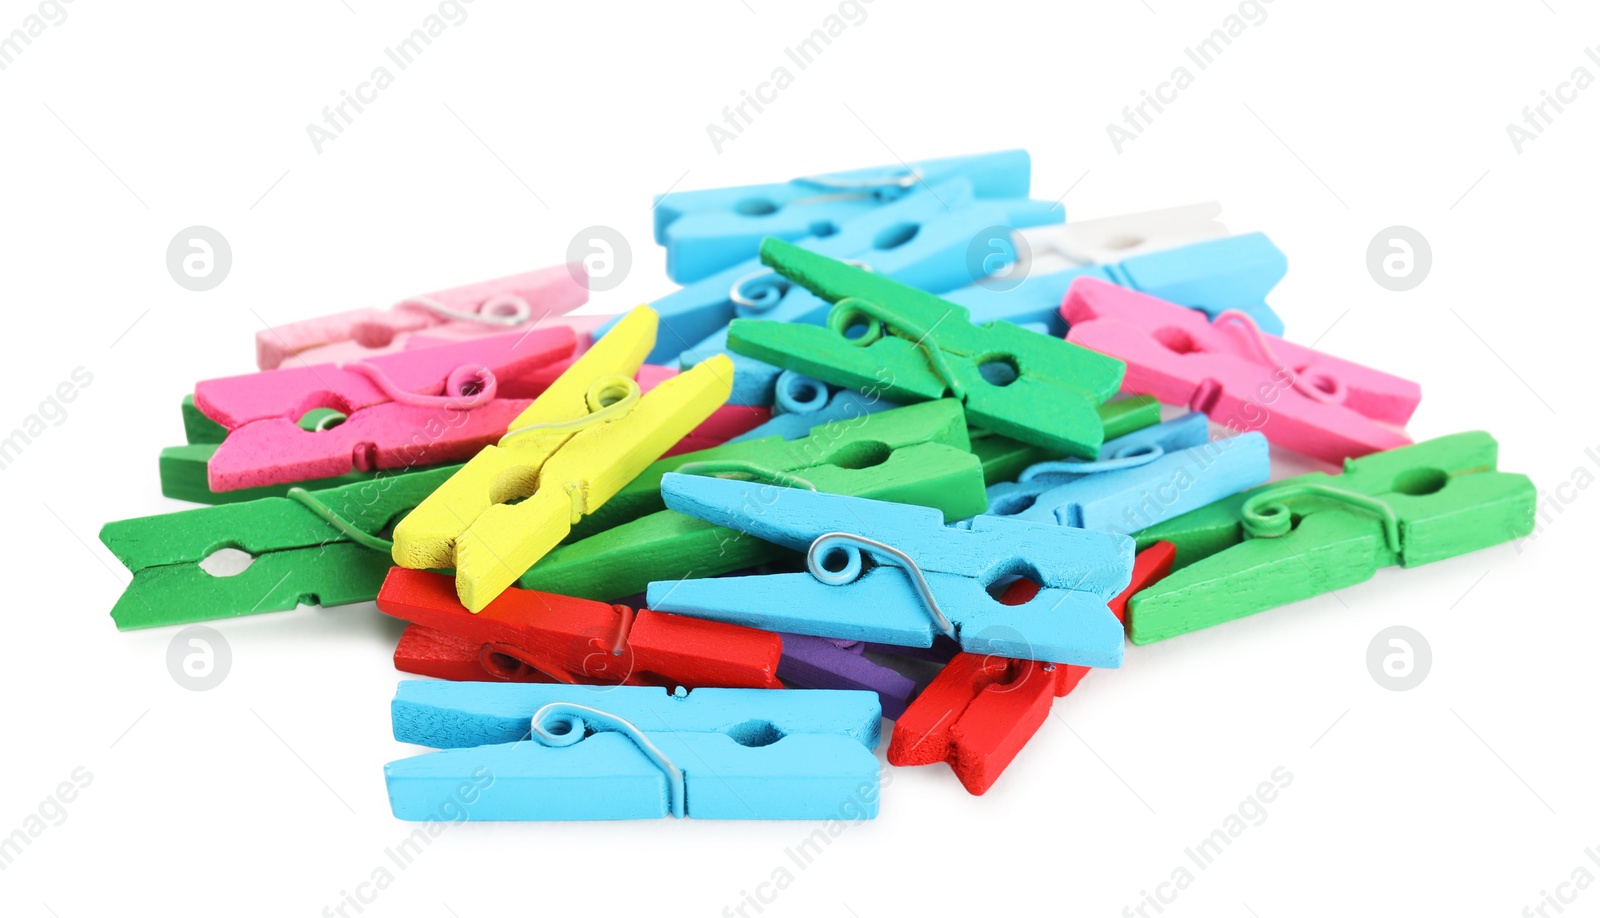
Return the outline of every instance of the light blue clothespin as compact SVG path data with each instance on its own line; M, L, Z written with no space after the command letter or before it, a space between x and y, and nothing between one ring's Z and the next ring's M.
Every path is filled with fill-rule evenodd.
M770 314L783 298L790 285L761 264L758 257L752 257L655 300L650 304L661 318L657 340L646 361L670 365L681 352L692 349L725 328L732 318ZM930 189L917 188L900 200L864 214L833 235L802 240L801 246L837 259L856 259L864 253L880 253L918 242L926 225L955 210L962 211L976 202L971 181L958 177ZM596 338L605 335L620 317L601 324L593 333ZM965 284L970 277L956 282Z
M863 691L786 691L702 688L690 691L641 686L591 686L402 680L391 707L396 740L444 750L394 761L384 767L393 815L405 820L585 820L684 817L719 819L861 819L876 816L880 766L876 758L881 708L876 694Z
M890 207L862 218L845 230L865 244L844 260L935 295L955 289L988 271L1004 269L1016 255L1010 229L1059 223L1063 212L1058 204L1022 199L976 201L952 210L936 208L917 225L901 221L870 233L878 219L889 215ZM737 310L737 317L822 325L825 321L831 304L769 269L756 268L741 282L749 303ZM743 362L736 359L733 404L772 404L778 368L747 358ZM687 369L717 354L727 353L725 326L678 356L679 365ZM763 299L765 291L775 291L778 295Z
M1269 448L1265 437L1258 432L1211 440L1205 414L1193 413L1106 442L1097 461L1067 460L1035 464L1024 471L1017 481L990 486L988 515L1125 534L1129 534L1266 482L1270 474Z
M1281 336L1284 323L1265 302L1265 296L1287 274L1287 257L1261 232L1201 242L1130 257L1114 263L1084 265L1050 273L1030 275L1017 281L980 282L944 295L946 299L968 308L975 324L1001 319L1017 323L1047 322L1054 336L1065 335L1066 325L1059 314L1060 305L1072 281L1081 276L1096 277L1204 312L1210 318L1229 308L1247 313L1264 332Z
M661 493L669 508L807 553L807 573L652 582L647 593L650 608L779 631L925 648L940 634L954 638L965 651L1098 667L1119 667L1123 653L1123 630L1106 605L1131 579L1134 543L1126 536L992 517L977 517L969 529L946 528L938 510L796 489L775 489L737 480L672 474L663 477ZM1043 585L1036 598L1017 606L1001 604L988 590L1020 576Z
M728 441L735 442L776 435L788 440L806 436L820 425L831 423L849 424L870 414L899 407L878 395L834 387L793 371L785 370L778 375L775 387L774 412L770 420Z
M775 236L789 241L830 236L842 230L848 222L918 190L925 190L954 178L966 178L978 198L1025 198L1030 188L1030 158L1024 149L985 154L903 163L802 178L783 183L671 192L655 197L655 241L667 249L667 275L679 284L688 284L755 257L762 237Z

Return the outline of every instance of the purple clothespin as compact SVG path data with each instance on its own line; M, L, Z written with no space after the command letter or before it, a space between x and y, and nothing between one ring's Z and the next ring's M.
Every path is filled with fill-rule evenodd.
M840 640L782 633L783 652L778 669L779 677L805 689L861 689L878 693L885 718L896 719L902 714L916 693L915 681L894 670L862 657L865 648L862 642Z

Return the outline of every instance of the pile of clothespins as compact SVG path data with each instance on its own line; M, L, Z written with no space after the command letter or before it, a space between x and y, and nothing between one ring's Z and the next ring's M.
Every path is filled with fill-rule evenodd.
M1530 533L1536 492L1526 476L1496 471L1497 442L1478 431L1412 444L1402 429L1421 398L1417 384L1291 343L1264 299L1288 267L1265 235L1227 236L1210 205L1064 225L1061 207L1028 199L1030 159L1014 151L664 196L653 213L676 291L609 321L567 315L588 298L582 274L561 266L262 331L256 373L199 382L182 404L188 443L161 453L162 492L209 507L106 524L100 538L134 575L111 615L124 630L364 600L408 624L393 655L398 670L439 679L401 682L391 711L396 739L441 749L388 764L388 791L398 818L435 819L450 802L472 819L829 818L850 802L878 811L880 715L896 720L886 757L894 766L949 762L969 792L983 794L1087 669L1120 667L1125 644L1159 641L1364 581L1382 566L1419 566ZM1330 468L1270 483L1269 445ZM221 549L249 553L244 571L216 571Z

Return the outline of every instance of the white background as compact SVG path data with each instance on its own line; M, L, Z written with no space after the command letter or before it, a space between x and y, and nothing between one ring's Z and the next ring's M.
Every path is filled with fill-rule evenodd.
M1120 155L1104 129L1237 7L1225 2L876 3L719 155L705 130L838 6L825 2L534 4L479 0L319 155L304 130L437 6L425 1L305 0L257 5L80 1L0 73L5 176L0 248L6 302L0 431L18 424L79 365L94 375L66 416L4 470L6 754L0 760L0 835L17 828L80 765L93 781L0 876L5 915L319 915L358 887L413 828L389 816L381 765L410 751L388 735L397 624L365 606L266 615L216 624L233 648L232 674L205 694L177 686L164 661L174 629L118 634L107 614L127 575L94 538L103 521L178 508L157 495L156 452L183 439L176 403L197 379L249 371L257 328L556 262L581 227L612 224L634 243L633 274L594 306L613 312L671 290L649 235L650 194L1018 146L1034 153L1034 193L1079 219L1218 198L1233 231L1265 230L1290 257L1291 274L1271 299L1296 340L1419 380L1426 396L1410 430L1419 439L1480 427L1500 438L1502 467L1532 474L1557 517L1536 538L1410 571L1386 570L1364 586L1130 652L1123 671L1091 673L984 798L967 796L946 768L894 769L878 821L853 826L803 871L785 857L812 825L703 821L453 826L366 908L367 915L730 914L783 864L795 875L761 915L891 916L921 905L960 915L1031 909L1117 916L1187 863L1196 874L1167 915L1519 914L1583 866L1599 876L1600 798L1594 783L1594 496L1567 483L1600 443L1587 392L1595 374L1594 171L1600 90L1588 89L1519 155L1505 127L1582 65L1600 17L1575 0L1507 0L1478 4L1278 1ZM1407 294L1380 290L1364 267L1368 241L1393 223L1416 227L1433 245L1432 276ZM191 224L215 226L233 245L232 274L209 293L179 289L163 263L169 239ZM1367 643L1395 623L1416 627L1432 645L1434 669L1418 689L1391 693L1367 674ZM1184 858L1279 765L1294 781L1208 870ZM18 26L37 4L0 2L0 32ZM1576 913L1600 909L1600 888L1586 889Z

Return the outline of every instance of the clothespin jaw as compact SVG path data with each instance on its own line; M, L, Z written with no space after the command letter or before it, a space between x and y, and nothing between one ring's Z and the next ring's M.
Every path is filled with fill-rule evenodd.
M381 537L388 527L445 482L458 467L449 466L423 471L384 475L373 480L243 502L107 523L99 538L134 576L110 613L119 629L143 628L294 609L298 603L332 605L372 600L377 594L389 564L387 542ZM253 558L245 570L229 575L209 573L212 556L222 549L241 550Z
M455 567L458 596L470 610L479 611L567 535L573 523L599 506L727 400L731 367L716 360L665 381L641 398L631 380L654 343L657 317L648 307L639 307L585 354L513 422L503 444L486 447L456 475L396 526L394 559L398 566L419 569ZM504 503L520 496L521 504Z
M1204 415L1195 413L1112 442L1099 461L1067 461L1039 463L1025 471L1018 480L989 488L990 515L1128 534L1268 481L1271 469L1267 440L1258 432L1210 440Z
M1488 433L1471 431L1346 461L1341 475L1315 473L1264 485L1137 533L1141 546L1161 539L1176 544L1178 569L1160 583L1135 595L1130 602L1130 635L1135 644L1150 643L1363 582L1385 565L1410 567L1455 556L1527 535L1533 528L1537 492L1527 476L1496 471L1497 444Z
M256 333L257 366L262 370L273 369L295 357L302 364L356 360L397 348L414 332L448 330L452 336L480 336L512 331L525 332L549 316L565 314L588 300L587 275L580 263L529 271L403 299L390 309L358 309L264 329Z
M552 328L529 333L502 335L383 355L348 366L302 366L205 381L195 387L196 406L229 431L207 466L212 490L229 490L334 477L367 468L395 469L460 461L491 440L527 403L498 396L498 383L531 372L569 354L576 344L570 328ZM316 409L330 409L348 418L338 425L311 431L302 426L305 416Z
M667 249L667 273L676 283L688 284L754 256L762 238L772 236L790 241L835 235L849 222L910 194L956 179L966 180L978 198L1019 198L1029 194L1031 159L1024 149L985 154L888 165L796 179L789 182L668 193L657 196L654 209L656 241Z
M1411 443L1399 426L1407 422L1421 398L1418 384L1264 334L1246 315L1225 312L1214 322L1199 312L1099 280L1080 277L1071 287L1061 309L1070 327L1068 339L1127 362L1125 389L1206 412L1213 420L1237 430L1259 429L1272 443L1330 462Z
M782 652L782 640L774 633L535 591L508 589L477 614L470 612L457 601L450 577L429 572L392 568L376 600L380 611L418 627L464 640L467 660L479 666L473 678L528 682L530 673L539 674L533 681L599 684L781 688L776 672ZM408 667L397 649L396 666L404 671L447 677L462 665L458 655L435 656L421 669Z
M508 820L636 819L668 816L721 819L862 819L877 814L879 767L875 755L881 710L872 693L847 691L770 692L765 690L704 688L670 693L657 687L623 686L599 692L590 687L507 683L401 681L392 706L395 739L443 750L388 763L384 772L394 815L399 819Z
M1070 455L1093 456L1103 440L1103 427L1095 408L1115 394L1122 381L1122 362L1083 349L1058 347L1059 340L998 321L981 327L969 325L966 310L932 295L770 238L762 245L762 261L832 304L825 329L739 319L729 325L729 346L737 352L841 386L878 393L892 401L916 401L942 397L949 391L962 400L972 424L1021 440L1051 447Z
M972 452L979 458L983 466L985 482L991 486L1003 482L1013 481L1029 466L1055 458L1060 455L1049 448L1027 443L977 428L969 428ZM1108 441L1160 422L1161 404L1149 396L1133 396L1104 403L1096 408L1103 425L1103 439Z
M1090 669L1086 667L962 653L953 657L896 722L887 755L890 763L902 767L948 762L964 787L975 796L986 792L1041 726L1049 713L1052 698L1068 695ZM1169 573L1174 551L1172 544L1159 542L1137 553L1131 583L1107 605L1121 622L1129 596ZM1019 605L1036 597L1039 587L1031 581L1019 578L1004 592L1001 602Z
M969 530L946 528L937 510L793 489L767 494L745 482L671 475L664 477L661 490L669 508L807 553L807 573L653 582L646 593L652 608L776 630L825 637L927 647L939 633L957 639L965 650L1014 657L1115 667L1122 659L1122 630L1105 605L1126 584L1132 567L1132 541L1128 537L979 516ZM1046 587L1033 602L1003 607L987 590L995 582L1023 573Z
M644 471L596 515L606 526L597 533L584 524L576 531L585 537L554 549L518 580L521 587L597 599L610 599L642 593L651 581L688 575L715 576L783 559L790 551L740 532L666 509L659 487L663 476L675 470L753 478L763 499L788 487L935 507L952 520L980 512L986 506L980 463L970 452L960 407L948 399L872 414L849 422L820 424L805 438L786 441L776 438L738 443L660 460Z

